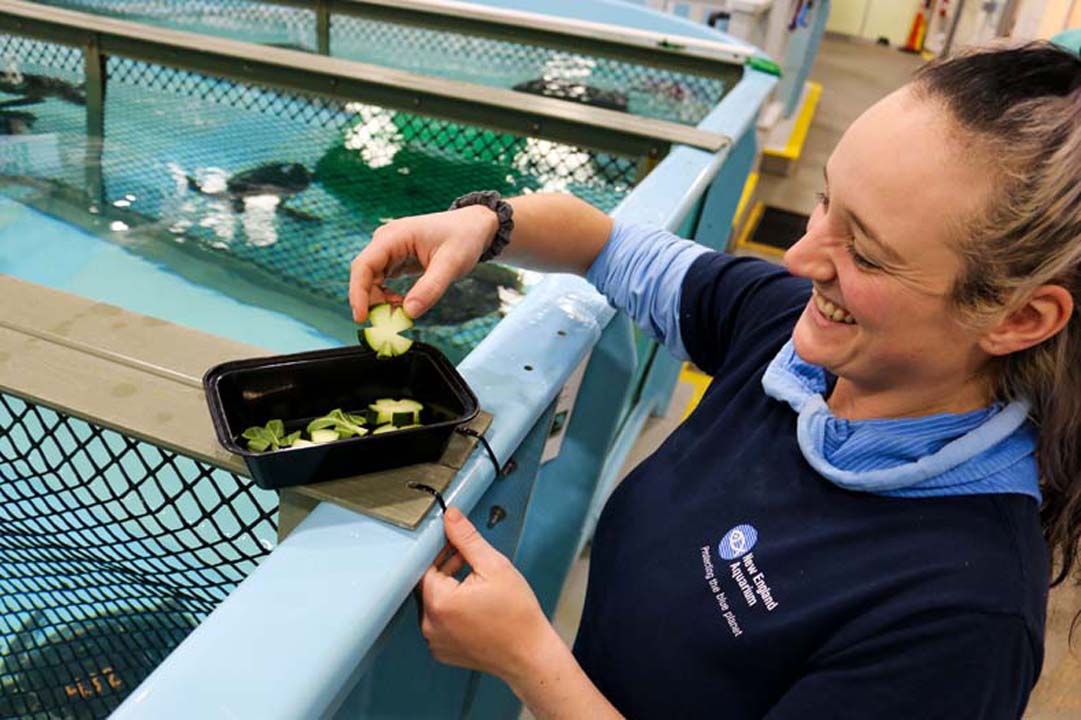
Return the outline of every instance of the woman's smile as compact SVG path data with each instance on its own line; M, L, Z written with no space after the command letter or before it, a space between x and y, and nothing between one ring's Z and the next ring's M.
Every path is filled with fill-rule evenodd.
M851 325L856 324L855 318L841 305L825 297L815 288L812 292L811 304L812 314L821 326L825 326L846 324Z

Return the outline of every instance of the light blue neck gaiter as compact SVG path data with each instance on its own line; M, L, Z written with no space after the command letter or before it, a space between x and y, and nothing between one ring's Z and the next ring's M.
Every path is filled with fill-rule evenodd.
M973 494L1016 493L1028 495L1040 502L1038 467L1035 458L1037 431L1027 419L1030 405L1022 400L959 414L948 413L916 418L880 419L852 421L834 416L826 404L827 377L825 371L800 359L790 339L769 365L761 382L767 395L790 405L797 414L797 441L806 460L817 472L836 485L849 490L899 497L924 497Z

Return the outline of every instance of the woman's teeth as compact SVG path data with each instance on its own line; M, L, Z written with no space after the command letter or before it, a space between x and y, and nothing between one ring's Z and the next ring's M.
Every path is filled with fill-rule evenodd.
M817 307L826 317L834 322L850 324L855 324L854 318L844 309L835 305L830 301L824 298L815 291L813 294L813 299Z

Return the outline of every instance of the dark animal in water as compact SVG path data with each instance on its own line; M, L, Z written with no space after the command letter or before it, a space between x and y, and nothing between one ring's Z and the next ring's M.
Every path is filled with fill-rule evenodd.
M13 108L39 104L52 97L82 106L86 104L85 93L80 87L60 79L42 75L15 73L0 73L0 93L19 96L13 99L0 102L0 135L16 135L28 133L38 118L34 113L10 110Z
M16 95L30 103L38 102L51 97L82 106L86 105L86 96L83 87L55 77L22 73L0 73L0 92L12 95Z
M312 174L304 165L296 163L268 163L234 174L227 180L225 189L221 191L206 191L194 177L187 176L188 186L193 190L209 196L229 198L236 212L243 212L245 208L244 198L269 195L280 198L277 210L299 220L318 221L317 217L283 206L285 200L306 190L312 182Z
M627 94L613 90L605 90L573 81L551 78L539 78L515 85L513 89L517 91L559 99L573 101L607 109L626 112L628 105Z
M312 50L296 43L288 42L281 43L269 43L269 46L277 48L305 52L313 52Z
M0 109L0 135L18 135L28 133L32 128L38 117L31 112L12 111Z

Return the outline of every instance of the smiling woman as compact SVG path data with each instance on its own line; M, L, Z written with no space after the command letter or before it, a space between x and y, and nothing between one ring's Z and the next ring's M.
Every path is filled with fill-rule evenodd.
M872 107L850 127L831 156L826 169L826 189L803 238L786 253L788 270L813 281L814 299L792 333L797 352L807 362L825 367L840 377L828 404L849 419L922 415L938 412L963 412L987 405L990 395L986 353L977 346L980 332L951 311L950 292L963 264L953 245L959 229L967 226L990 202L993 178L985 161L969 162L964 156L968 144L958 141L953 119L937 104L923 100L914 87L908 85Z
M541 717L1020 717L1041 670L1048 586L1076 570L1081 494L1081 221L1081 58L1048 44L972 52L926 68L910 84L876 104L850 127L828 161L825 191L803 237L786 254L786 269L709 250L660 230L620 224L573 197L538 194L512 199L515 227L504 257L510 262L580 273L670 350L715 377L697 409L657 452L639 465L611 496L594 534L586 602L573 655L554 634L520 574L457 513L446 514L447 537L461 554L433 565L423 579L423 631L436 658L497 674ZM472 208L393 221L354 259L350 298L361 317L386 276L411 257L425 272L403 301L419 316L489 248L499 223L489 210ZM467 563L473 571L461 582L455 576Z

